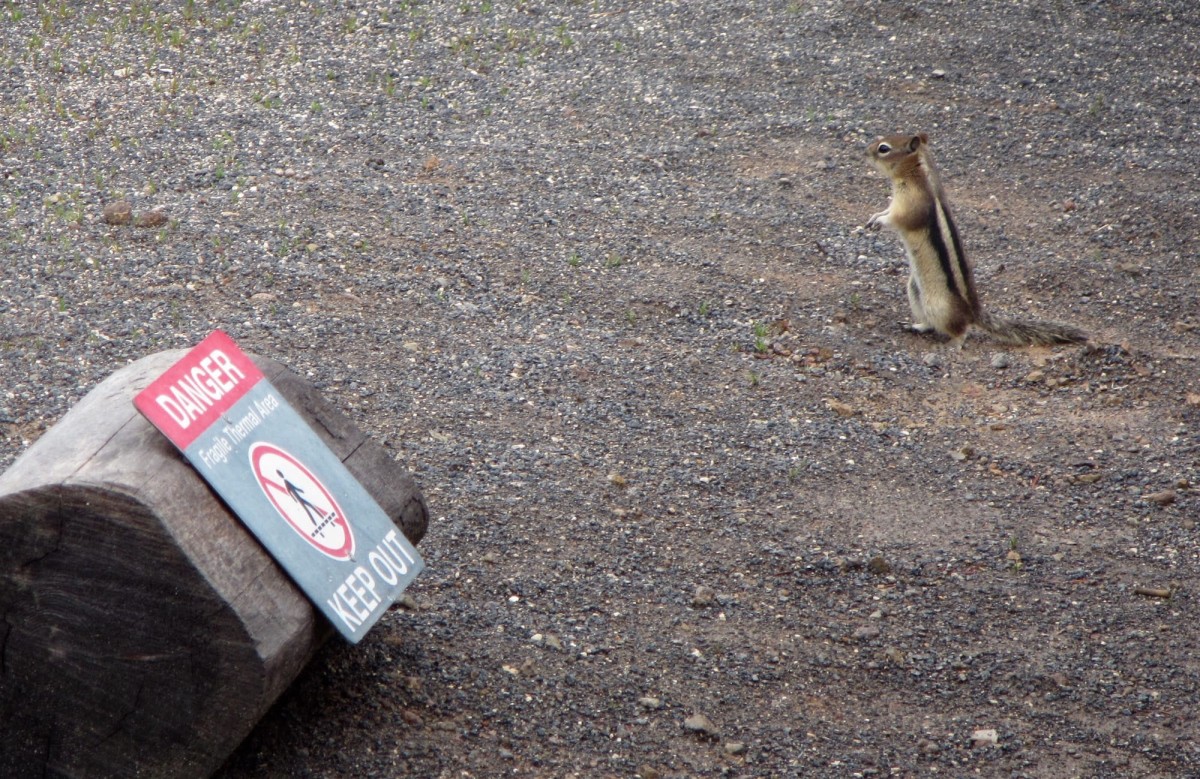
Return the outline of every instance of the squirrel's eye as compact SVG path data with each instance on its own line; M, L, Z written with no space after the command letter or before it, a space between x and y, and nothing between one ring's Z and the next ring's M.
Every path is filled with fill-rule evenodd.
M891 151L891 147L886 143L880 143L878 146L878 152L881 154L886 154Z

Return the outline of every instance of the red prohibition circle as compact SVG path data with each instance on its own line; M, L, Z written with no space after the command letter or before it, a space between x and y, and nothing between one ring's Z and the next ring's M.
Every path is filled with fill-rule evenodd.
M279 514L295 532L320 552L333 559L348 560L354 553L354 539L350 525L335 498L318 478L294 456L274 444L259 442L250 446L249 457L258 484Z

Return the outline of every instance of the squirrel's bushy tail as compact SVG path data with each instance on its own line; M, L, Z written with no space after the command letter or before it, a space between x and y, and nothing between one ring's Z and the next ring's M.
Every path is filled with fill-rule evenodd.
M1000 317L996 317L986 312L980 312L975 324L998 340L1007 344L1019 346L1064 344L1069 343L1084 343L1088 341L1088 335L1083 331L1073 326L1062 323Z

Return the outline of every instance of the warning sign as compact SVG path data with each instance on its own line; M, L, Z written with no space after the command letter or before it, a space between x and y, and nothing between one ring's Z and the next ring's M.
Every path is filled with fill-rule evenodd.
M299 535L323 553L337 560L350 560L354 550L354 540L352 531L335 499L317 477L295 457L272 444L260 442L250 446L249 458L260 487L280 514Z
M225 333L216 331L140 393L134 403L147 419L165 433L348 641L357 643L424 567L418 553L354 476Z

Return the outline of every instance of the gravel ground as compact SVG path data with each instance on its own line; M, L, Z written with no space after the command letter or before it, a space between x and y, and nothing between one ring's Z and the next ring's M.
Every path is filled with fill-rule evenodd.
M1200 776L1200 623L1197 530L1200 401L1195 236L1200 225L1195 155L1200 26L1190 2L484 2L188 2L6 4L0 8L0 201L3 466L115 367L151 352L195 344L215 326L305 375L418 475L434 517L422 550L430 567L410 590L416 608L392 611L360 647L331 642L224 768L221 777L1056 777ZM896 237L861 229L887 201L887 183L865 165L864 146L879 133L928 131L986 302L998 311L1067 320L1095 334L1091 347L1010 350L975 335L961 352L905 331L904 258ZM142 226L106 224L102 209L124 198Z

